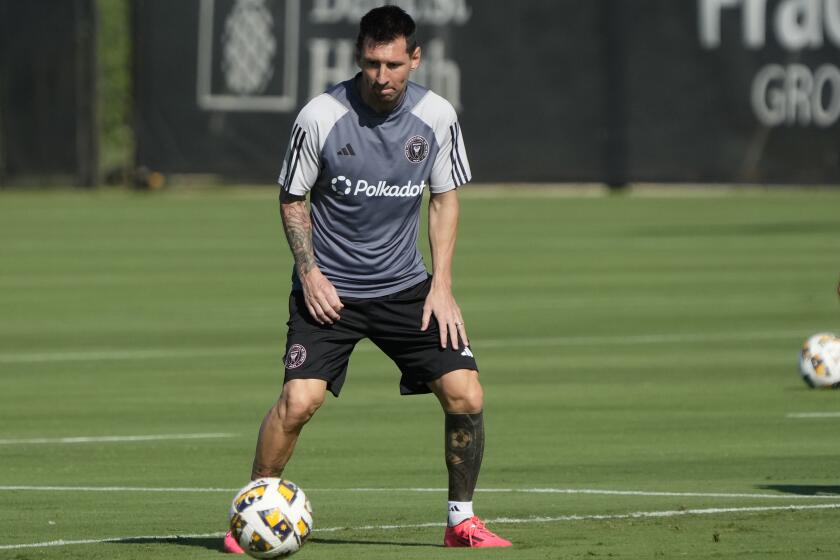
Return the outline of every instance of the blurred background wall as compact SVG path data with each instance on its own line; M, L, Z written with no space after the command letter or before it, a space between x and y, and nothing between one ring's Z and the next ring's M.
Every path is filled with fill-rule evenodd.
M96 184L98 174L98 138L96 107L96 8L90 0L16 2L4 0L0 4L0 183L12 178L52 176L86 185Z
M520 2L480 2L476 0L400 0L417 21L424 59L415 79L447 97L458 109L477 182L602 182L616 186L629 182L840 183L840 0L524 0ZM300 107L331 84L354 76L353 47L359 17L381 2L366 0L31 0L0 0L0 181L13 184L33 175L73 175L80 185L130 175L138 168L168 174L213 174L230 181L272 182L278 173L292 123Z

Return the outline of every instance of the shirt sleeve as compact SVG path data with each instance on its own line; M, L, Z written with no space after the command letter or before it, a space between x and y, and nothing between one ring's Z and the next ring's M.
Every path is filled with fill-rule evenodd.
M449 118L444 122L445 130L438 130L436 135L440 143L438 154L432 168L430 190L434 193L441 193L458 187L469 182L472 178L460 126L453 108Z
M299 115L293 126L287 150L284 159L279 177L278 182L286 192L300 196L306 195L316 182L320 169L320 148L318 124L311 111L303 110Z

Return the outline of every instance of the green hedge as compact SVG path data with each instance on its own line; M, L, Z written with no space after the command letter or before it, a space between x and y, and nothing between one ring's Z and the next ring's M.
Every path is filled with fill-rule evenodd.
M123 169L133 166L134 139L132 126L131 53L130 0L97 0L99 34L98 39L98 89L100 140L100 169L104 174L118 168Z

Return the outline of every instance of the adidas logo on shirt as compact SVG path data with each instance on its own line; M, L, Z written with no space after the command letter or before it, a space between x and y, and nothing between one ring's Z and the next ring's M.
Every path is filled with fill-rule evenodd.
M337 153L337 155L342 156L354 156L356 155L350 143L348 143L342 148Z

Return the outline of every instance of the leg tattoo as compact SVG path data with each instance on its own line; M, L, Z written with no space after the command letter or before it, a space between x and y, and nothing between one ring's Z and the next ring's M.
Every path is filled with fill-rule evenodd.
M484 448L484 435L483 412L475 414L465 414L445 413L445 455L449 478L449 500L453 501L468 502L472 500L482 461Z

